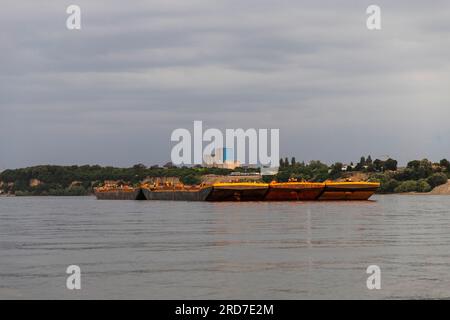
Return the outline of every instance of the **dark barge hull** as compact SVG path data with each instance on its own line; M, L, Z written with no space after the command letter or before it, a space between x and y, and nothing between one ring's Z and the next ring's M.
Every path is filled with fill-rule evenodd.
M125 191L119 190L111 191L95 192L97 199L102 200L145 200L145 197L141 189L136 189L138 190L130 191Z
M320 196L326 186L322 183L310 183L294 182L292 183L280 183L269 186L269 190L266 195L265 198L266 201L303 201L316 200Z
M152 190L143 188L142 191L144 195L147 200L161 200L184 201L205 201L210 193L212 189L211 187L206 187L208 188L203 188L199 190Z
M209 195L206 200L209 201L263 201L268 190L268 186L237 186L235 187L231 186L227 186L221 187L213 186L213 190Z

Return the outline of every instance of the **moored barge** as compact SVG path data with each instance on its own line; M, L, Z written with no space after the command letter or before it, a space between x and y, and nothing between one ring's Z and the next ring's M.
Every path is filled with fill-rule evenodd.
M144 195L147 200L162 200L185 201L205 201L211 192L212 188L211 186L187 187L184 186L176 188L176 187L170 188L172 187L160 188L156 187L142 186L142 191Z
M144 200L146 199L141 189L142 188L136 188L128 186L106 186L102 187L94 188L94 193L99 200Z
M269 184L265 183L255 183L235 182L230 183L216 183L212 185L212 191L208 196L206 200L209 201L263 201L267 192L269 188Z
M368 200L376 191L380 185L378 182L331 182L327 181L323 183L315 182L289 182L281 183L273 182L269 184L257 182L242 182L216 183L208 185L190 186L185 186L181 184L151 185L144 184L140 187L120 186L115 186L107 185L103 187L95 188L94 192L98 199L107 200L161 200L184 201L299 201L322 200Z
M274 182L269 185L269 189L265 197L265 200L270 201L302 201L315 200L318 198L325 188L325 184L317 182L292 182L278 183Z
M375 182L325 182L325 187L323 193L319 196L318 200L368 200L376 191L379 187L381 183Z

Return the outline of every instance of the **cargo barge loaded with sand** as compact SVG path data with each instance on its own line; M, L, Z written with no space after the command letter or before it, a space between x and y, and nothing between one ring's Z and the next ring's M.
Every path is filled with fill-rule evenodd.
M115 185L104 185L106 186L99 187L94 189L94 192L97 198L101 200L146 200L146 199L141 188L134 188L129 186Z
M166 185L144 184L139 187L119 186L107 186L94 189L97 199L108 200L162 200L185 201L300 201L323 200L368 200L376 191L380 185L378 182L331 182L327 181L322 183L318 182L288 182L282 183L274 182L270 183L252 182L239 182L204 184L197 186L187 186L179 184L175 185L165 184Z

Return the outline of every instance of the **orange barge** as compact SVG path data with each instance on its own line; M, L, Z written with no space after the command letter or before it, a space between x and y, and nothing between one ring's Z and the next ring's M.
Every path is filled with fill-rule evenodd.
M325 187L323 192L318 198L318 200L368 200L376 191L379 187L381 183L375 182L325 182Z

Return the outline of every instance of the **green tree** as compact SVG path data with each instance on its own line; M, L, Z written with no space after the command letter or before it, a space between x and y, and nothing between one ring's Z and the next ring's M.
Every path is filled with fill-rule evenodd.
M384 170L384 162L379 159L375 159L373 162L373 167L375 171L380 172Z
M389 158L384 163L384 170L396 171L397 169L397 164L398 164L396 160Z
M296 161L295 157L292 157L291 160L291 165L294 166L296 165Z
M420 161L418 160L412 160L414 161L409 161L407 164L407 168L414 169L418 169L420 166Z
M331 179L338 179L340 176L341 178L343 165L341 162L337 162L330 167L330 171L329 176L330 174Z
M360 159L360 162L356 165L355 170L357 171L361 171L363 170L365 165L366 165L366 160L364 156L363 155Z
M441 159L439 163L441 167L447 171L450 171L450 162L446 159Z
M133 167L133 169L138 170L145 170L146 168L147 167L143 164L139 163L140 164L135 164Z
M433 168L432 164L429 160L425 159L421 159L423 160L415 160L408 162L407 167L404 171L403 173L399 173L405 176L405 178L400 180L412 179L410 180L417 180L426 178L430 176L433 172Z

